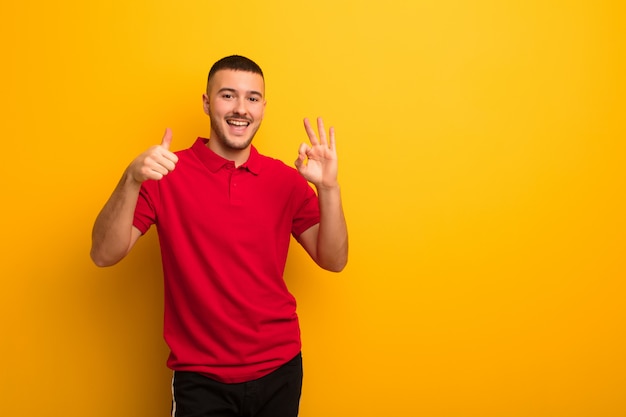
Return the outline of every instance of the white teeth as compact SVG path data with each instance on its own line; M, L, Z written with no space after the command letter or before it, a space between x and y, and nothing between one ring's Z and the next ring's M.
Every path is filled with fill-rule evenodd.
M249 125L249 123L244 121L228 120L230 121L227 121L228 124L236 126L245 126Z

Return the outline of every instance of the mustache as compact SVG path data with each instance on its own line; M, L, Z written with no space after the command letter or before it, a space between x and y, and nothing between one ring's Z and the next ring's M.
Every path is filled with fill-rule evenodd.
M253 121L253 119L249 117L241 115L237 113L233 113L226 116L225 117L226 120L233 119L246 121L250 123L254 122Z

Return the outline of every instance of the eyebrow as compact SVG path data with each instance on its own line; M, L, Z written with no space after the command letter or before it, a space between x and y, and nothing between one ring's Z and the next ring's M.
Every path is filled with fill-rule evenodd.
M224 87L219 90L218 89L218 93L225 92L230 92L235 93L239 92L236 89L228 87ZM263 97L262 93L258 91L254 90L249 90L251 91L247 91L247 94L253 95L257 95L261 97Z

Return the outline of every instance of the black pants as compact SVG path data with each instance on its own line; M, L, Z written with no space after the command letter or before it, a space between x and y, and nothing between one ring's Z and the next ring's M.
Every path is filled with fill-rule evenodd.
M303 372L301 354L298 354L295 358L272 373L254 381L235 384L224 384L193 372L175 372L173 379L173 394L172 417L297 417L301 393Z

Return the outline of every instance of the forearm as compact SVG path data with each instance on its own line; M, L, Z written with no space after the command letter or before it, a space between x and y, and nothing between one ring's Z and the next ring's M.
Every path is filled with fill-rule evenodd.
M346 222L342 206L340 188L338 186L326 188L318 187L318 193L320 212L320 221L317 239L317 260L319 265L328 270L338 272L342 270L347 263L348 253L348 235Z
M141 184L135 181L126 171L115 189L96 219L92 232L91 258L97 266L109 266L118 262L127 254L131 247L134 212Z

